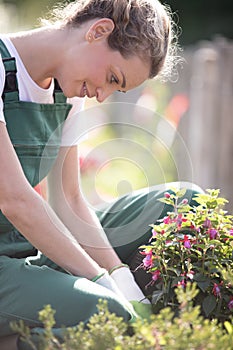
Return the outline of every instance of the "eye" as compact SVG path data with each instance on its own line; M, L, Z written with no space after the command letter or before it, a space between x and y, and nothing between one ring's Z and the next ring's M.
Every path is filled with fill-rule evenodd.
M114 75L112 75L110 80L110 84L115 84L113 83L118 84L119 84L119 82L118 78Z

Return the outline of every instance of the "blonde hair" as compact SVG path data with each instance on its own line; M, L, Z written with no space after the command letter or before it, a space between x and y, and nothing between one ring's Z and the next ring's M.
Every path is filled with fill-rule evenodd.
M118 51L126 58L136 55L150 63L150 73L149 78L153 78L158 75L164 78L170 76L172 71L175 66L177 56L177 42L173 27L173 22L169 8L164 6L157 0L77 0L69 4L57 7L53 10L49 23L61 26L66 26L77 27L86 21L96 18L110 18L114 22L115 28L108 38L108 43L110 48Z

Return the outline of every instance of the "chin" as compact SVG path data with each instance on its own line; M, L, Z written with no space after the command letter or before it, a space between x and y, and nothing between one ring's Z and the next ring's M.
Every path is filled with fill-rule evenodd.
M66 98L71 98L75 96L74 92L73 92L68 88L66 87L69 87L65 85L65 86L59 82L59 85L62 91Z
M65 90L62 90L64 95L65 95L66 98L72 98L76 96L73 92L69 91L68 91L64 89Z
M63 92L67 99L68 98L72 98L76 96L77 95L75 95L72 93L65 93L63 90Z
M74 91L72 91L64 89L63 91L64 95L68 98L80 97L80 94L78 92Z

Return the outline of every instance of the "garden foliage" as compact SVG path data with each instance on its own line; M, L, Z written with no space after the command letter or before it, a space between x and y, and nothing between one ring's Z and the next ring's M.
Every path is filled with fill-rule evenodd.
M55 317L55 311L48 305L40 312L39 317L44 327L44 331L39 337L39 344L35 345L29 328L24 325L23 321L12 324L13 329L21 335L22 339L34 350L152 350L213 350L218 349L233 350L233 261L232 257L233 245L233 217L222 209L227 200L219 197L219 190L208 190L203 194L198 194L195 199L196 204L191 207L185 197L185 190L172 189L160 200L172 208L166 217L152 225L152 234L149 244L139 248L143 258L141 265L137 268L142 268L152 277L148 285L153 286L152 302L154 314L148 319L139 318L133 323L127 323L121 318L109 312L105 301L100 301L97 314L93 315L87 324L80 323L77 327L64 329L64 337L62 341L55 336L52 328L56 326Z
M50 306L45 307L40 313L40 319L43 323L45 328L44 334L40 339L40 347L33 347L30 337L30 330L21 323L19 324L14 324L14 329L19 332L28 344L31 343L34 350L53 350L57 349L66 350L213 350L217 349L232 350L233 338L233 327L231 321L225 321L224 326L216 321L218 320L209 320L200 315L200 309L198 305L194 307L192 301L196 296L198 292L196 285L188 282L184 290L180 285L175 291L179 305L179 316L175 316L170 307L162 309L157 315L152 315L150 321L141 319L130 325L126 324L122 319L113 314L108 311L106 302L101 301L98 306L99 312L91 317L89 323L85 326L81 323L76 327L64 330L64 342L60 342L52 333L52 328L55 324L54 313Z
M233 310L233 283L229 281L229 277L233 270L233 229L232 216L222 209L227 200L219 197L219 190L208 190L203 194L196 194L195 203L192 208L184 197L186 189L172 189L160 200L172 208L171 212L168 212L166 217L152 225L152 236L149 244L141 248L141 253L144 257L141 267L151 274L151 281L149 285L153 285L153 291L152 300L155 312L169 305L175 312L179 307L175 289L179 286L185 289L188 282L195 282L199 291L194 300L195 305L200 305L202 314L210 319L215 318L223 322L231 317Z

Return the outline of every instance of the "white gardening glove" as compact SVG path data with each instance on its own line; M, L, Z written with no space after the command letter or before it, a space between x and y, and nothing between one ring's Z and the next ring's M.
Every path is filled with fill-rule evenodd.
M146 304L150 304L150 301L146 298L137 284L135 280L133 275L128 267L123 264L122 265L121 267L117 267L112 269L114 271L110 272L110 275L115 282L117 286L128 301L135 301L140 302Z
M92 281L93 281L98 284L112 291L119 296L124 299L126 298L124 296L118 287L116 283L113 279L109 274L106 269L101 270L103 271L102 274L100 274L93 279Z
M127 300L118 287L116 283L113 279L105 269L103 269L103 273L95 277L92 281L110 290L116 294L120 299L120 300L125 306L131 314L133 320L138 317L137 312L136 314L133 305Z

